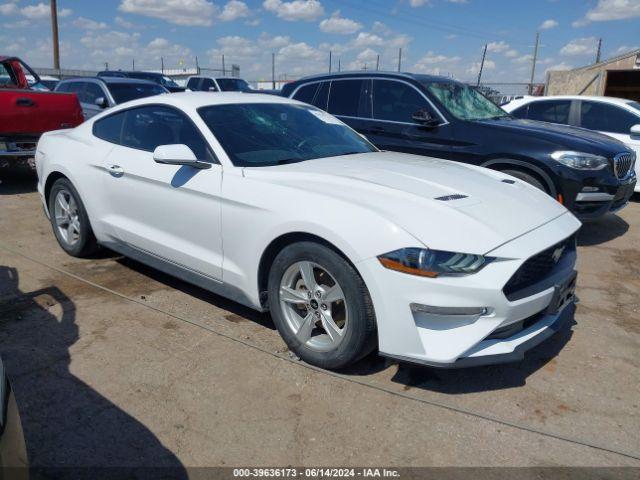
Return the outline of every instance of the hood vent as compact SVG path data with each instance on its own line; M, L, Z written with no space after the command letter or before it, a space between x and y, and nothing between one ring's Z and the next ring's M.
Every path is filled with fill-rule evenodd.
M442 196L438 197L435 197L436 200L445 201L449 201L463 199L468 197L467 195L459 194L453 194L451 195Z

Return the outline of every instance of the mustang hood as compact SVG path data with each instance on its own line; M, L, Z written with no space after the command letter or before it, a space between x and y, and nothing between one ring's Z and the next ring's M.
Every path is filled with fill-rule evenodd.
M568 212L565 208L546 194L523 182L498 172L444 160L391 152L379 152L321 159L280 166L244 169L248 177L301 190L297 202L318 201L317 194L328 197L327 201L342 201L375 211L412 235L423 244L431 248L483 254ZM316 198L305 198L306 193Z

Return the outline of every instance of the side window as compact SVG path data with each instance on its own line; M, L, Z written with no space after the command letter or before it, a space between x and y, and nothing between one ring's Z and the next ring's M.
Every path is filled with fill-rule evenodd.
M69 92L69 84L67 83L61 83L55 87L55 91L64 93Z
M117 114L110 115L95 122L93 128L93 134L100 139L113 143L120 144L120 139L125 116L126 112L116 113Z
M73 93L77 94L79 102L84 102L84 89L85 83L83 82L70 82L66 84L66 92Z
M328 99L330 87L331 82L327 81L328 82L322 82L316 93L312 103L313 105L326 111L328 107Z
M528 109L529 105L528 104L514 110L514 111L510 113L517 118L522 119L526 119L528 115Z
M122 145L135 149L153 152L157 146L171 144L184 144L191 148L197 158L201 160L215 161L206 142L200 133L190 120L182 113L172 108L161 106L146 106L127 110L123 126Z
M298 89L293 98L294 99L306 103L311 104L315 96L316 91L318 90L319 84L317 83L313 83L311 84L305 85Z
M629 134L632 126L640 123L640 118L625 110L616 106L610 105L600 102L596 102L582 101L581 106L580 125L584 128L604 132L624 134Z
M94 104L97 99L101 97L106 98L105 94L101 88L101 87L94 83L86 83L86 89L84 93L85 102L89 103Z
M200 90L205 91L218 91L218 89L215 84L215 83L212 79L208 78L203 78L200 86Z
M339 115L355 117L365 116L362 111L361 106L362 91L365 84L365 80L359 79L351 80L335 80L331 82L331 87L329 95L328 112L334 115Z
M529 119L553 123L564 124L569 124L569 115L571 102L567 100L562 100L552 101L540 101L529 104L528 115Z
M197 91L199 90L199 86L200 78L190 78L186 86L189 89L193 91Z
M412 116L418 111L425 108L433 114L428 102L416 89L411 86L404 83L392 80L374 80L373 85L373 118L382 120L413 123Z

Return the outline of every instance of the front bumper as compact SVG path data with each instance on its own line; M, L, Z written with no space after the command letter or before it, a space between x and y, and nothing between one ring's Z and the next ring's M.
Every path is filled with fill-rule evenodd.
M557 295L556 285L563 285L574 275L575 251L563 260L535 293L510 301L502 290L512 276L528 258L572 235L581 225L574 217L567 213L543 226L503 245L488 254L501 259L491 263L474 275L454 277L422 278L386 269L375 258L359 262L357 266L369 288L378 321L379 351L381 355L416 363L449 368L512 361L522 358L523 352L533 347L554 333L572 311L573 299L567 298L560 308L549 310ZM436 307L431 313L421 312L411 308L411 303ZM447 309L460 309L461 314L446 315ZM470 314L475 309L485 311Z

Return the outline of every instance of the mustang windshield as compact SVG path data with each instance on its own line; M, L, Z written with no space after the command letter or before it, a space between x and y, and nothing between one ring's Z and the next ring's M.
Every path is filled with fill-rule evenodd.
M476 90L467 85L453 82L425 82L424 84L431 94L435 96L452 115L461 120L483 120L508 117L508 114Z
M227 104L204 107L198 109L199 114L221 145L235 166L270 166L316 159L326 157L373 152L378 150L366 140L334 117L321 110L309 106L281 103L250 103L246 104Z

